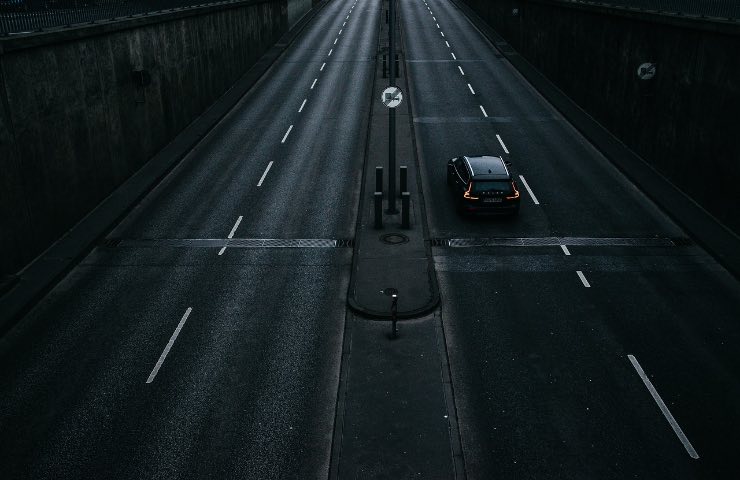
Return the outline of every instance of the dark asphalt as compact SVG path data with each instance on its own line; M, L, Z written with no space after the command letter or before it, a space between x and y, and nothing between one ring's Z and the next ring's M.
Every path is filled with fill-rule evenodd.
M345 19L354 1L335 1L325 7L255 87L195 150L113 230L106 245L96 248L2 339L0 346L0 459L4 478L327 478L329 466L351 258L351 248L227 248L186 246L190 239L226 239L240 216L244 216L233 239L346 239L354 234L378 17L363 13L370 2L360 0L349 19ZM193 308L152 383L146 382L187 308ZM274 162L260 187L256 186L270 162ZM172 247L170 239L183 239L183 247ZM291 124L290 136L280 143Z
M641 246L570 246L568 257L559 246L434 248L467 476L473 478L733 478L740 469L735 453L740 424L737 342L740 337L740 285L702 249L694 246L647 247L644 240ZM559 237L682 238L687 236L550 107L494 49L452 4L441 0L401 2L414 117L431 237L447 239ZM538 206L519 180L523 197L519 219L472 219L458 217L445 184L445 162L454 155L500 154L513 162L515 176L523 175L539 202ZM701 458L692 460L626 356L635 356ZM591 287L586 288L575 271L582 271ZM507 155L495 134L499 135L511 154Z

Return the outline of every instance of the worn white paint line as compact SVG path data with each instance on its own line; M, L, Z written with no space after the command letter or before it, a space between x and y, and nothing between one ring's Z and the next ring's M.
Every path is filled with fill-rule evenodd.
M475 95L475 92L472 87L470 83L468 83L467 86L468 86L471 93L471 94Z
M433 19L436 23L436 17L433 16Z
M320 70L321 71L323 71L324 67L325 67L326 63L324 62L321 67Z
M192 307L188 307L176 328L173 334L170 338L164 350L160 356L155 366L149 376L146 382L147 384L152 383L163 363L170 350L186 321L192 311Z
M439 30L441 28L437 22L436 25Z
M458 60L457 59L455 55L454 52L451 52L451 55L454 60Z
M445 41L447 47L450 48L451 48L449 43L447 42L449 41Z
M346 26L346 21L342 23L344 24L342 25L343 27Z
M442 37L445 37L444 33L442 31L440 32Z
M458 67L458 68L461 74L464 76L465 74L463 70L459 64Z
M652 396L666 419L682 443L690 457L694 459L699 459L699 455L694 448L682 430L666 405L643 370L636 358L632 355L628 355L628 358Z
M273 161L270 161L267 166L257 185L259 187L261 187L262 184L267 175L273 164Z
M539 205L539 202L523 176L519 175L520 178L526 189L531 197L533 201L536 205Z
M484 116L484 117L488 118L487 112L486 111L482 105L479 105L479 107L482 112Z
M298 113L301 113L307 101L307 99L304 99L298 111Z
M347 20L349 17L349 15L347 15L346 18Z
M578 270L580 271L577 271L577 274L584 286L584 287L589 288L590 288L590 285L582 271Z
M561 248L566 256L570 256L571 255L566 245L560 245Z
M499 142L506 154L508 154L510 153L507 148L499 134L496 134L496 136Z
M313 89L317 81L317 78L315 78L310 88L311 89Z
M335 38L334 44L335 46L338 40L338 36L337 38Z
M343 29L340 29L339 34L337 35L341 35L343 31Z
M332 50L331 48L328 54L328 56L331 56L333 51L333 47Z
M292 123L287 130L283 138L282 139L281 143L285 143L285 142L289 135L293 127Z

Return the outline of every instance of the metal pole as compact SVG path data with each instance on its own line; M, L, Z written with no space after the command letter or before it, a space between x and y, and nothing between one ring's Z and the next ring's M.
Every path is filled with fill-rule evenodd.
M395 108L389 108L389 167L388 208L387 213L394 214L398 213L396 207L395 144ZM394 86L396 76L395 49L395 0L389 0L389 82L389 86Z
M392 297L391 311L392 323L392 338L397 338L397 332L398 334L397 325L397 304L398 298L397 294L393 294Z
M406 229L410 229L410 194L407 190L401 193L402 201L402 228Z
M407 192L408 191L407 180L407 166L401 166L399 167L400 173L400 191L403 195L403 192Z
M383 196L382 192L376 191L374 194L374 229L382 229L382 196Z
M378 192L382 192L383 188L383 167L381 166L376 166L375 187L375 191Z

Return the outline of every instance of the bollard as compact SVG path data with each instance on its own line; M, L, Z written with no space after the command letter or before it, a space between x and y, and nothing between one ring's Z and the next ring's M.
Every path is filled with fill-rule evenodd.
M395 57L395 78L398 78L399 76L399 61L398 54L396 54Z
M386 69L387 68L386 61L386 55L383 55L382 62L382 78L387 78Z
M383 167L381 166L376 166L375 174L375 191L377 192L381 192L382 194L383 188Z
M410 193L406 191L401 193L402 201L402 228L406 229L410 229Z
M375 191L374 196L374 229L382 229L382 192Z
M385 23L388 24L389 18L389 13L387 8L385 11Z
M407 167L405 166L401 166L400 169L400 192L406 192L408 191L407 184Z
M398 334L397 325L397 304L398 298L397 294L393 294L392 297L393 298L391 306L392 328L392 338L397 338L397 332Z

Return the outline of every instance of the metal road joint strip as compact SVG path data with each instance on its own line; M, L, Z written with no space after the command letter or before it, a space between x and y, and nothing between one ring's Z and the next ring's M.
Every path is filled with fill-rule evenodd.
M350 238L336 239L270 239L248 238L204 239L145 239L123 239L115 241L108 240L103 246L111 248L119 247L130 248L220 248L226 247L233 248L339 248L352 247L355 240Z
M452 238L448 239L438 238L432 239L432 245L438 247L466 248L475 247L529 247L558 246L567 252L567 246L594 246L617 247L677 247L691 245L690 240L679 238L649 237L640 238L630 237L606 237L600 238L596 237L530 237L508 238Z

